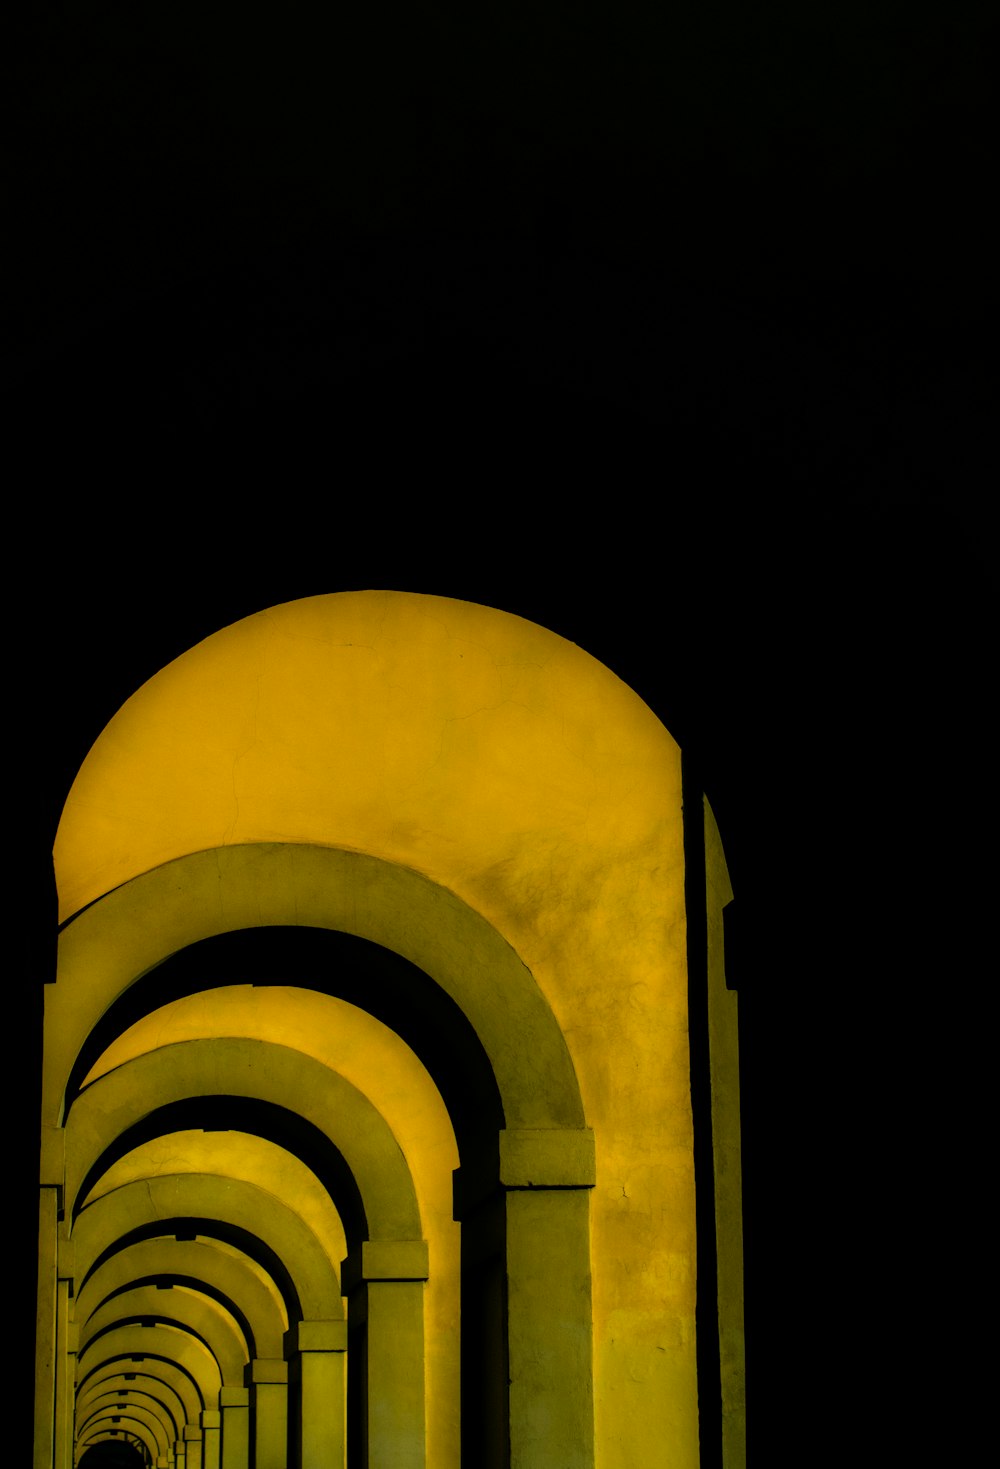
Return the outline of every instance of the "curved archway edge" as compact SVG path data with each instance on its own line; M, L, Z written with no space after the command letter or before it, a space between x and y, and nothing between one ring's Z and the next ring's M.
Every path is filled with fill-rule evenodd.
M543 992L509 943L463 900L419 873L365 853L298 844L257 843L193 853L138 877L86 909L62 932L58 980L46 1011L43 1116L51 1129L62 1123L65 1090L77 1053L104 1010L136 979L179 950L202 939L237 929L303 925L339 929L371 940L402 955L430 975L462 1009L481 1040L497 1078L508 1128L579 1129L585 1125L580 1089L564 1035Z

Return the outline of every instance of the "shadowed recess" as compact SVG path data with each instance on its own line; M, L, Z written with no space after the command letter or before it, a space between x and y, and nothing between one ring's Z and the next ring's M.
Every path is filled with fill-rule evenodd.
M140 1450L124 1440L106 1440L90 1446L85 1449L79 1461L79 1469L141 1469L145 1462L143 1455Z

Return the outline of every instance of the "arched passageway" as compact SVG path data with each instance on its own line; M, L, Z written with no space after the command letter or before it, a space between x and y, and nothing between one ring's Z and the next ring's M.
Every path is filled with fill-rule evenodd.
M678 1464L698 1462L694 1325L695 1249L683 827L679 751L647 709L601 665L545 630L483 607L401 594L350 594L291 603L225 630L173 664L128 702L92 750L68 799L55 852L64 914L58 977L46 1004L36 1465L63 1469L118 1409L153 1463L193 1469L300 1469L478 1465L527 1469L625 1462L666 1433Z

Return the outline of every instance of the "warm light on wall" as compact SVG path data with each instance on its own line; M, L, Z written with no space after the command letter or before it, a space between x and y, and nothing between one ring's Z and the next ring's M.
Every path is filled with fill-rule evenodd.
M312 1469L320 1463L499 1467L509 1451L513 1469L623 1469L668 1457L680 1469L699 1464L695 1335L696 1247L681 766L677 745L636 695L585 652L546 630L494 609L414 594L371 592L316 597L274 608L221 631L172 663L128 700L89 753L66 803L55 851L63 929L58 981L46 998L36 1469L62 1468L72 1435L74 1386L112 1344L102 1375L111 1383L145 1336L190 1374L199 1394L166 1452L158 1419L155 1459L196 1469ZM728 1304L738 1280L738 1197L719 1196L727 1469L739 1469L742 1446L742 1317ZM277 971L251 983L210 965L270 932L300 934L316 988ZM715 1098L730 1171L738 1153L736 1060L723 1001L712 1000ZM724 991L714 914L725 864L713 823L706 829L711 984ZM400 967L361 981L349 952L322 948L331 930L380 946ZM173 1296L178 1324L113 1326L116 1310L139 1316ZM198 1102L225 1110L225 1131L198 1120ZM150 1374L181 1402L168 1361ZM157 1292L155 1275L182 1281Z

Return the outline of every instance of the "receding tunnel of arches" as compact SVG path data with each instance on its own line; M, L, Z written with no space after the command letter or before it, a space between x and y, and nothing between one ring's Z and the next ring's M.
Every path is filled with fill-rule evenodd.
M694 1301L697 1270L686 997L683 822L676 746L635 697L577 648L504 614L438 599L353 593L275 609L192 650L134 697L97 743L66 805L56 859L65 911L57 981L47 992L43 1088L36 1467L131 1462L173 1469L587 1469L661 1456L665 1432L677 1465L700 1463ZM240 701L256 688L255 741L246 746ZM240 760L249 771L234 826L229 801ZM224 841L209 818L225 768Z
M405 1286L406 1271L422 1289L420 1252L421 1212L395 1132L333 1066L334 1061L260 1037L335 1030L343 1054L352 1019L412 1057L401 1094L387 1100L415 1115L396 1119L397 1132L431 1133L412 1074L421 1071L439 1106L434 1138L448 1212L429 1228L440 1264L448 1263L442 1225L453 1229L462 1135L466 1168L481 1189L498 1168L503 1109L486 1053L455 1003L407 960L339 932L286 928L220 935L173 954L124 993L85 1039L71 1073L63 1115L67 1154L64 1193L76 1260L77 1369L81 1387L89 1390L94 1361L120 1366L123 1352L145 1345L144 1362L172 1360L198 1389L194 1416L203 1421L226 1388L252 1387L255 1361L294 1367L281 1383L259 1383L264 1390L285 1387L282 1434L293 1451L301 1438L301 1365L287 1361L294 1327L336 1322L340 1303L309 1290L309 1280L340 1273L342 1291L357 1308L347 1336L357 1360L345 1411L351 1427L348 1462L364 1463L369 1445L366 1405L369 1297L380 1286ZM464 1360L452 1336L450 1373L455 1400L464 1374L466 1432L483 1430L487 1407L469 1389L472 1362L506 1376L503 1310L483 1295L501 1288L504 1221L474 1200L455 1277L459 1300L443 1301L446 1327L464 1319ZM261 1294L260 1274L269 1277L282 1311L256 1311L257 1332L232 1295ZM88 1430L108 1408L87 1396L76 1403L79 1433ZM332 1245L316 1221L317 1198L341 1227ZM388 1247L387 1264L365 1260L363 1247L373 1240ZM440 1359L450 1355L446 1329L428 1343ZM237 1249L258 1273L233 1271ZM353 1169L336 1142L338 1127L355 1159ZM393 995L403 992L402 1018L394 1024ZM282 1177L288 1183L280 1201L269 1192ZM215 1261L210 1245L221 1240L230 1248ZM346 973L338 982L330 977L332 957ZM230 1090L195 1092L209 1080ZM387 1088L376 1076L370 1086L376 1098ZM298 1111L274 1099L296 1095ZM164 1212L198 1207L203 1216ZM230 1295L216 1283L220 1273L230 1281ZM316 1197L310 1209L305 1174ZM313 1239L311 1254L297 1233ZM258 1335L270 1354L258 1356ZM253 1162L264 1151L255 1182Z

